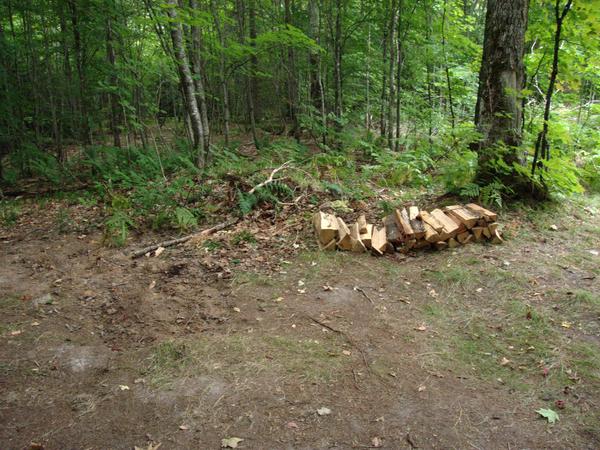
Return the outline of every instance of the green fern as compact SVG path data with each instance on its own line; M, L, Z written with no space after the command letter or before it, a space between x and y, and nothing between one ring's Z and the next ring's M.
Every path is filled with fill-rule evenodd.
M180 230L188 230L192 228L197 226L197 220L191 211L186 208L181 207L177 207L175 211L176 225Z

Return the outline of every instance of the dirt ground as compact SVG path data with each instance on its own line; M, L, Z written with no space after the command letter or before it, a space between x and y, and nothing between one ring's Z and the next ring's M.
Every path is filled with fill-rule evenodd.
M167 249L160 255L133 260L126 253L161 238L153 235L138 236L124 249L106 249L94 225L76 219L67 227L57 227L56 220L64 221L64 206L30 204L15 225L0 227L0 448L65 448L110 449L216 449L238 437L240 449L388 448L393 449L593 449L600 447L600 202L598 197L546 211L502 214L507 240L503 246L472 244L453 250L383 257L317 251L308 231L255 241L241 232L245 224L216 238L212 245L193 243ZM558 412L559 420L551 425L535 411L545 407ZM84 206L69 206L68 217L87 217Z

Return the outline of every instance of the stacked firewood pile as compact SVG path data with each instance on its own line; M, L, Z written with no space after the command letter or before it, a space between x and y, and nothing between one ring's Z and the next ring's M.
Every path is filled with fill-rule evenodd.
M313 218L314 227L320 247L324 250L333 250L337 249L358 252L370 251L376 255L397 251L406 252L410 250L431 247L437 249L452 248L476 241L489 240L493 243L503 243L497 222L497 214L474 203L464 205L454 205L430 211L421 210L415 206L398 210L384 218L382 226L378 226L367 222L362 214L355 223L347 225L342 218L318 211Z

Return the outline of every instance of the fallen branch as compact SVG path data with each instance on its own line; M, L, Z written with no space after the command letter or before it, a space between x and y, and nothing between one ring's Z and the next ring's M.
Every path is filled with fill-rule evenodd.
M264 181L258 184L249 191L247 193L248 195L252 194L258 189L265 186L266 185L272 183L274 180L275 182L274 177L276 173L288 167L291 162L293 161L288 161L273 170L268 178Z
M134 259L142 256L161 247L165 248L183 243L197 236L207 236L236 224L241 219L235 218L228 221L222 222L210 228L179 238L161 242L138 250L131 253L131 258Z

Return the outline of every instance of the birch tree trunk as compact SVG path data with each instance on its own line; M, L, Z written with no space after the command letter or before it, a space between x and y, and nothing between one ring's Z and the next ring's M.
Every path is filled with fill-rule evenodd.
M181 24L178 20L177 7L177 0L168 0L168 6L167 13L170 20L170 32L177 66L187 112L189 119L192 133L193 147L197 154L196 163L198 167L203 167L205 162L205 154L202 147L204 140L204 132L201 115L194 90L194 83L183 41L183 34Z
M210 133L208 117L206 97L203 79L201 55L201 43L200 30L197 25L191 25L192 51L191 59L192 63L193 76L196 98L200 113L203 131L202 146L202 150L204 154L204 160L207 161L209 156L210 142ZM196 12L198 8L196 0L190 0L190 8L192 12Z

